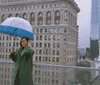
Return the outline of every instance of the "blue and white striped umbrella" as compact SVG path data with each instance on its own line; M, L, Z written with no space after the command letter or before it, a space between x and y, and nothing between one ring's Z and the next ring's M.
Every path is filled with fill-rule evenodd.
M7 18L6 20L1 23L0 28L0 33L4 33L10 35L22 38L22 37L26 37L30 39L31 40L33 40L33 32L31 24L26 20L21 18L15 17L10 17L12 18Z

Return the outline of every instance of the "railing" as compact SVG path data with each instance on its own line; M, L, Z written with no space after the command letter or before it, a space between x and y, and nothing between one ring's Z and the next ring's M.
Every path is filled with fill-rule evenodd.
M97 80L100 79L100 68L87 67L71 66L54 65L52 64L41 64L37 63L35 64L34 62L33 67L34 67L33 78L35 85L98 85L100 84L100 80L99 82L99 84ZM13 65L14 63L11 61L0 61L0 67L3 68L2 66L4 66L5 64L5 68L7 68L6 66L7 65L11 68L9 64ZM1 85L10 85L11 83L8 84L7 82L7 84L3 83L4 84L0 84ZM50 79L46 81L47 80L43 80L41 79L46 79L44 78ZM0 72L4 74L1 69ZM94 84L97 82L98 84ZM1 80L3 79L1 78L0 78ZM11 80L10 78L9 82ZM5 78L4 79L5 81Z

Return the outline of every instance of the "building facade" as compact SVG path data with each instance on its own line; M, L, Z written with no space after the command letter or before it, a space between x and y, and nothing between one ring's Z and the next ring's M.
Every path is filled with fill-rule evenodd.
M76 65L77 50L78 44L78 36L77 17L77 13L80 11L77 5L74 1L75 0L0 0L0 22L2 23L6 18L11 17L20 17L25 19L29 21L33 27L34 36L34 40L32 44L32 46L35 52L33 59L33 62L36 64L46 64L65 65ZM33 75L34 85L64 85L69 83L73 83L73 81L74 75L75 75L73 70L67 70L58 68L50 67L44 67L36 65L34 65L34 70ZM10 61L9 56L10 49L12 48L13 42L14 40L14 44L16 51L19 47L19 44L20 38L15 38L4 34L0 34L0 56L0 60L5 60ZM0 67L0 85L11 85L11 81L13 76L12 74L14 66L15 65L9 64L10 65L1 64ZM67 78L67 82L66 80Z
M91 16L91 31L90 42L91 56L93 60L94 58L99 56L99 50L98 41L100 38L100 7L99 9L100 5L100 1L98 0L92 0L92 7L91 11L92 9Z

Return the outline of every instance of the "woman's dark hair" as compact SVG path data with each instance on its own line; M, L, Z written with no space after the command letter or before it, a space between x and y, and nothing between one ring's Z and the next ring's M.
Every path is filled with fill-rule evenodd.
M27 41L29 41L29 38L25 37L22 37L20 43L21 48L22 46L22 40L25 39Z

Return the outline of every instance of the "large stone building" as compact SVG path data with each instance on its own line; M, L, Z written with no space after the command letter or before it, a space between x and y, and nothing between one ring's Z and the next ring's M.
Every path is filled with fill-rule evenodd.
M34 36L34 40L32 46L35 52L34 56L33 61L35 64L47 64L66 65L76 65L77 50L78 44L78 34L77 17L77 13L80 11L77 5L74 1L75 0L0 0L0 23L2 23L6 18L11 17L21 17L27 20L32 24L33 28ZM68 85L69 81L74 77L74 71L72 70L68 70L57 68L51 67L47 67L39 66L35 65L34 68L33 76L34 84L37 85ZM14 40L15 44L14 42L15 49L17 49L19 48L19 44L20 38L15 38L4 34L0 34L0 60L10 61L12 59L9 59L10 49L12 48L13 42ZM14 68L13 64L0 64L0 85L11 85L12 76L13 68ZM69 78L69 75L73 75L71 76Z

